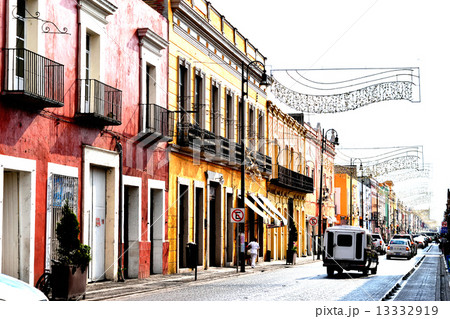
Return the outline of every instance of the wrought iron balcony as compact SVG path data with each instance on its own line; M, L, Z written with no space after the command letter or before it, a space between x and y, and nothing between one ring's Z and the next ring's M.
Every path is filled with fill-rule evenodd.
M141 131L138 135L138 141L141 142L142 141L148 146L157 142L163 141L168 142L173 140L174 128L174 119L173 112L166 109L156 104L145 104L141 106L141 112L142 116L141 121Z
M4 50L4 79L5 79L2 90L2 94L5 99L13 101L15 105L31 109L41 109L49 107L62 107L64 104L64 66L47 58L26 49L20 48L8 48Z
M79 100L76 118L81 122L88 125L96 126L121 125L122 99L122 92L119 90L94 79L78 79L78 96Z
M254 157L258 166L258 168L263 176L270 176L272 173L272 161L271 157L259 152L254 152Z
M191 124L192 123L179 122L177 128L178 132L178 136L177 141L178 145L191 149L194 151L199 151L205 154L211 155L215 155L220 152L222 141L216 135L209 131L201 128L200 126Z
M185 123L179 122L177 127L178 133L177 144L194 152L197 151L201 152L203 156L208 157L212 160L221 162L231 166L241 165L242 145L222 136L217 136L211 132L190 123ZM252 163L256 163L261 174L266 177L272 174L272 161L270 157L259 152L253 151L247 148L245 162L248 167Z
M274 184L282 187L291 189L297 191L307 193L314 193L314 184L312 178L286 168L278 164L276 170L275 177L269 181Z

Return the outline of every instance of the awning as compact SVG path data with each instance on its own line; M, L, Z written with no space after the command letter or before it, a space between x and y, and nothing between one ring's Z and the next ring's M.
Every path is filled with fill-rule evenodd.
M281 224L280 219L273 214L272 213L260 200L255 194L251 193L249 193L250 196L268 215L274 219L274 222L276 226L279 226Z
M256 213L263 218L263 222L266 224L270 223L269 222L267 215L264 213L259 209L246 197L245 198L245 204ZM241 196L239 193L239 197Z
M265 197L260 194L258 194L258 196L270 209L276 215L281 219L284 225L287 225L287 220L276 208L271 202L268 198Z
M329 215L328 220L330 224L332 223L336 223L337 221L336 217L334 216L330 216Z

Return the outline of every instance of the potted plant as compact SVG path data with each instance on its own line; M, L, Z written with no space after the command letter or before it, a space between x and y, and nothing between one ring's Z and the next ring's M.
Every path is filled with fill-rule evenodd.
M76 215L69 206L66 201L62 209L62 216L56 227L56 233L59 246L57 250L58 260L52 266L52 298L56 300L66 300L77 299L85 296L87 280L87 271L88 265L91 259L90 248L88 245L81 244L79 237L80 229L78 220Z
M296 264L297 254L298 254L297 247L297 242L294 242L291 248L287 250L286 263L289 264Z

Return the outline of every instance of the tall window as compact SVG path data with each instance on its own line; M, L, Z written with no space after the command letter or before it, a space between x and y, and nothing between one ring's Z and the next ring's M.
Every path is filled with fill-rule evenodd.
M211 128L211 132L218 136L219 134L220 136L220 88L218 84L216 81L212 81L211 90L211 114L210 118Z
M89 82L90 76L90 66L91 54L90 49L91 45L90 36L89 34L86 34L86 40L85 61L85 80L86 78L85 85L85 111L89 110L89 94L90 80Z
M265 144L265 117L263 112L262 111L258 111L258 151L263 154L265 153L265 148L264 150Z
M189 122L188 113L185 111L189 111L189 102L188 73L189 75L188 69L186 64L180 64L179 69L179 84L178 101L179 111L181 111L181 122L183 123L187 123Z
M146 66L146 73L145 77L146 77L145 98L145 103L148 105L152 103L156 103L156 70L155 66L152 65L147 63Z
M244 137L242 135L242 129L241 129L243 122L243 118L242 120L243 114L243 100L241 97L238 104L238 115L237 113L238 122L237 129L238 127L237 142L240 143Z
M234 114L233 109L234 111L233 95L228 90L226 97L226 128L225 137L229 139L234 139L234 128L235 130L234 121Z
M24 73L25 62L24 61L25 51L24 53L25 45L25 31L26 33L25 26L25 0L17 0L17 14L16 37L16 47L17 51L16 60L16 86L19 90L23 89Z
M203 130L205 125L204 122L204 113L205 109L204 100L204 73L201 73L200 70L196 69L195 73L194 92L194 107L196 112L195 115L195 124L199 126L200 126Z
M255 119L255 111L253 107L250 107L249 109L248 128L249 147L253 150L255 149L255 143L256 145L255 136L255 124L256 126Z
M294 169L294 151L292 147L290 150L288 168L293 171Z

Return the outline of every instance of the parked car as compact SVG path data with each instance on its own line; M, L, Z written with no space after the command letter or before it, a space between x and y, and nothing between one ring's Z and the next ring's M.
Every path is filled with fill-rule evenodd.
M421 232L420 235L422 235L430 237L431 241L436 241L436 243L439 238L439 233L430 231L424 231L426 232Z
M412 249L409 239L395 238L397 239L392 239L389 243L387 247L387 252L386 257L387 259L391 259L391 257L405 257L410 260L413 256Z
M418 245L418 248L424 248L428 246L428 241L426 237L422 235L413 235L415 243Z
M410 244L412 251L414 257L417 253L417 249L418 245L414 242L413 235L409 234L396 234L390 239L406 239L410 241Z
M341 273L345 270L355 270L360 271L366 276L370 270L371 274L377 274L378 258L378 254L373 244L372 236L367 230L357 226L334 226L326 229L324 236L323 266L327 268L327 273L330 277L334 275L334 271Z
M16 302L20 301L24 302L37 301L48 301L48 298L42 292L31 285L18 279L12 277L4 274L0 274L0 301L12 301Z
M386 246L383 239L380 234L372 233L371 235L372 237L374 246L377 252L382 255L386 253Z

